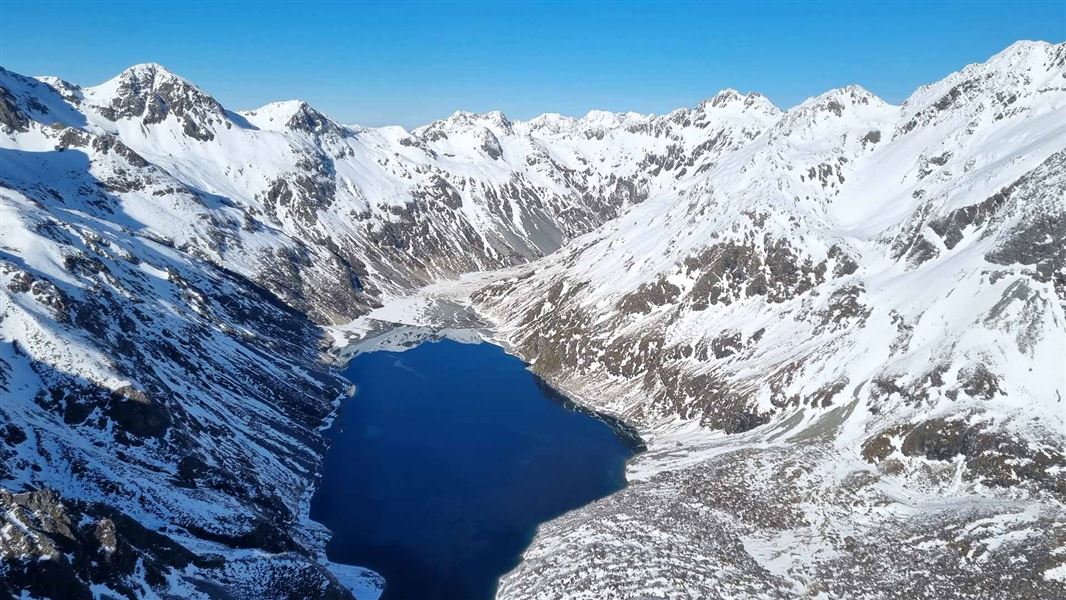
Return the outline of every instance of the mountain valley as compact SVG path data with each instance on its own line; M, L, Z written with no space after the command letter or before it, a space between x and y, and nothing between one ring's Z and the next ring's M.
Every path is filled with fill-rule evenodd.
M1066 594L1066 43L1021 42L920 89L896 106L857 86L835 89L783 111L759 94L725 90L696 106L661 115L594 111L579 119L550 113L527 121L464 112L413 130L342 125L299 100L235 112L160 64L140 64L93 88L0 69L0 501L0 593L33 597L270 597L377 598L384 583L373 571L327 560L328 530L308 515L328 443L323 433L354 389L337 368L355 351L408 348L430 337L486 337L526 362L534 373L575 401L636 428L648 448L628 462L626 488L542 525L518 567L499 582L499 598L1054 598Z

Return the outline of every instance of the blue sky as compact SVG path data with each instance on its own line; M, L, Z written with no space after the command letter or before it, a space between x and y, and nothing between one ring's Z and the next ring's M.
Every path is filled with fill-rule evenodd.
M303 98L339 121L369 125L400 124L409 127L447 116L457 109L483 111L498 109L517 119L547 112L580 115L593 108L617 111L661 112L692 105L726 87L763 92L784 109L833 87L857 82L891 102L901 102L916 86L935 80L971 62L982 61L1019 38L1062 42L1066 36L1066 2L816 2L710 3L676 2L495 3L219 2L56 2L0 0L0 65L30 75L51 74L86 86L104 81L131 64L156 61L191 80L232 109L252 108L274 100Z

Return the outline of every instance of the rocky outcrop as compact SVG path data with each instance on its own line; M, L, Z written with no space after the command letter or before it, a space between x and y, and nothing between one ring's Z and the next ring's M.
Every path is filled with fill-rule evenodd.
M13 596L18 592L46 598L94 598L93 586L104 586L119 596L132 599L140 596L144 591L129 584L131 580L142 577L147 585L165 588L167 577L188 570L209 570L222 564L220 557L198 556L165 535L147 529L135 520L109 506L62 499L53 491L43 490L14 494L0 490L0 508L5 514L5 534L0 540L0 572L0 591Z
M123 72L113 83L113 88L99 106L102 115L112 121L129 118L138 119L146 126L161 123L172 116L180 122L182 134L202 142L214 140L214 128L231 126L221 105L211 97L192 84L170 72L160 65L151 63L134 66Z

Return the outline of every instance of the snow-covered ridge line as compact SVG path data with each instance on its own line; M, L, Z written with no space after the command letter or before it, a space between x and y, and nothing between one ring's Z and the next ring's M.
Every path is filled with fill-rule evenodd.
M628 123L637 124L657 119L675 117L682 113L737 104L746 108L758 105L760 110L773 113L791 112L817 100L857 92L879 103L885 102L859 84L850 84L807 99L793 108L780 109L764 95L756 91L744 93L732 88L724 88L692 108L679 108L661 115L654 113L614 112L592 109L582 116L570 116L557 113L543 113L525 120L513 120L498 110L481 113L458 110L448 117L415 127L410 132L417 132L440 123L489 123L504 127L522 126L531 129L590 126L616 127ZM140 63L126 69L108 81L86 88L99 96L106 96L116 90L125 79L152 79L164 82L175 81L197 90L201 88L158 63ZM344 124L329 117L304 100L293 99L269 102L257 108L234 110L239 115L282 112L290 116L299 109L317 113L334 125L357 132L368 129L407 130L401 126L393 125L371 128L355 124ZM1054 46L1050 42L1023 40L1013 44L985 62L968 65L959 73L964 75L985 65L1012 66L1019 60L1028 60L1035 53ZM901 106L912 107L920 102L934 84L928 84L918 88ZM58 88L83 89L54 76L35 76L38 80Z
M498 110L481 113L458 110L448 117L412 128L415 132L438 123L483 122L509 126L520 125L535 129L545 126L558 127L560 123L572 126L579 124L617 126L626 122L637 123L708 107L721 107L736 103L749 107L757 102L761 109L771 112L790 112L818 99L856 92L879 102L885 102L859 84L851 84L810 98L789 109L780 109L765 96L757 91L744 93L732 88L724 88L692 108L679 108L663 114L630 112L614 112L592 109L582 116L569 116L556 113L543 113L525 120L513 120ZM119 87L123 79L138 78L157 78L163 81L174 80L199 90L195 84L157 63L140 63L126 69L108 81L88 88L106 94ZM982 66L1028 59L1033 53L1054 46L1046 41L1021 40L1013 44L985 62L967 65L959 74L965 74ZM258 113L280 111L290 113L301 107L322 115L335 125L358 131L369 127L343 124L327 116L304 100L295 99L269 102L257 108L236 110L236 114ZM914 105L933 85L920 86L901 106ZM55 76L35 76L39 80L53 86L76 87ZM405 129L397 125L387 125L380 129Z

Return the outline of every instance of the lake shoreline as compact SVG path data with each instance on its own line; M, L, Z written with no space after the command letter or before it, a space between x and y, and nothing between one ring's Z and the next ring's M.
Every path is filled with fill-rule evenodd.
M492 572L492 590L503 576L518 566L541 524L625 489L627 463L646 448L637 432L621 420L584 407L550 385L483 331L402 326L382 327L335 354L337 366L359 391L338 403L331 427L324 434L328 441L321 474L308 506L311 518L332 532L325 549L329 562L372 568L386 579L383 599L466 597L484 572ZM459 522L461 532L448 541L463 566L442 572L440 586L464 590L462 596L434 591L432 569L447 562L432 558L439 529ZM475 490L440 479L440 460L444 471L462 481L488 483ZM423 355L463 357L456 364L438 366ZM390 578L395 586L397 573L403 573L403 588L390 595ZM417 497L427 493L435 502L421 510ZM434 525L427 513L444 514L444 525ZM369 372L361 372L360 360L376 366ZM487 473L469 480L466 471L481 473ZM421 382L430 374L442 381ZM329 509L336 501L344 504L342 509ZM467 397L484 396L473 405ZM351 470L361 457L368 461ZM402 517L395 511L411 506ZM456 385L460 395L447 395ZM473 448L466 440L479 439ZM345 486L362 486L354 492Z

